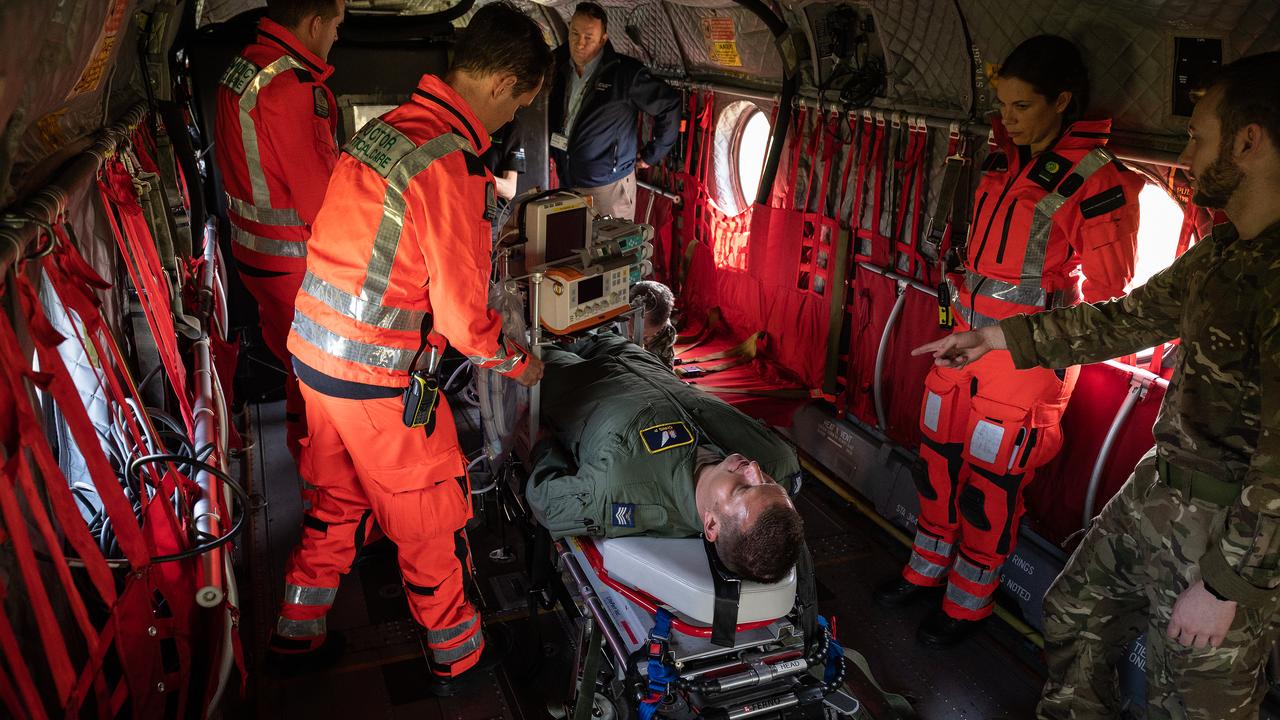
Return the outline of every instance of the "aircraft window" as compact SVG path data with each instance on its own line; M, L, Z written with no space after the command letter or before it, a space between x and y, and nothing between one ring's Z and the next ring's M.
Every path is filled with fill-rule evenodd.
M1125 290L1131 290L1145 283L1155 273L1169 266L1175 258L1177 246L1184 215L1182 207L1173 199L1165 189L1153 183L1147 183L1139 195L1140 215L1140 224L1137 243L1138 247L1134 277Z
M740 120L740 129L735 157L737 168L738 194L744 208L754 202L761 176L771 132L771 124L767 115L758 109Z

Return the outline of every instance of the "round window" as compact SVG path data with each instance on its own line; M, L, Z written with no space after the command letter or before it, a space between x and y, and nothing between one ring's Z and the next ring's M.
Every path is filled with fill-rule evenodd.
M763 112L757 109L743 118L735 150L735 162L737 169L738 195L743 207L748 207L755 201L764 164L771 131L771 125L767 115Z
M712 175L709 184L713 201L718 209L730 216L735 216L748 209L754 203L763 168L771 131L770 116L752 101L736 101L728 104L718 112L715 127L715 137L712 149Z

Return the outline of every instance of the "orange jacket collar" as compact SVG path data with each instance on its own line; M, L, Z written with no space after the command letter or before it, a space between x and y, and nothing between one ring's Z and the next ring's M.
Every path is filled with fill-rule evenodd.
M413 101L429 108L439 108L444 111L439 114L462 136L471 140L478 156L489 149L491 143L489 134L469 104L457 92L438 76L426 74L421 79L413 95Z
M271 44L279 47L306 65L313 73L317 81L323 82L333 73L334 68L316 55L305 48L301 41L287 28L266 17L259 19L258 26L258 42L262 44Z
M1112 122L1109 118L1098 120L1079 120L1067 126L1063 132L1048 149L1056 151L1067 150L1089 150L1107 145ZM1017 150L997 114L990 117L996 145L1007 152L1011 158L1018 157Z

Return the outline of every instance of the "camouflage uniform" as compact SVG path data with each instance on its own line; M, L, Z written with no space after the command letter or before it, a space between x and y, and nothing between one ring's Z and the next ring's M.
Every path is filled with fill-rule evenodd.
M1180 359L1154 428L1156 445L1094 523L1045 599L1045 632L1049 677L1038 713L1041 718L1104 718L1118 715L1113 670L1128 639L1147 631L1149 718L1255 718L1266 687L1261 673L1275 634L1280 581L1280 226L1279 222L1252 239L1241 239L1231 225L1223 225L1143 286L1121 299L1008 319L1000 323L1017 367L1059 367L1132 353L1181 336ZM1191 649L1165 637L1173 605L1180 593L1201 578L1215 593L1239 603L1233 627L1220 648Z

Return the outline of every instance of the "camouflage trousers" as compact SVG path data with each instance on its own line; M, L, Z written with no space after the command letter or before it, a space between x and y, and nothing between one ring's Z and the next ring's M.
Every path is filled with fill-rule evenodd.
M1189 501L1157 478L1154 451L1142 459L1118 494L1104 507L1044 599L1045 651L1049 676L1036 715L1043 720L1120 718L1122 703L1117 684L1117 670L1131 641L1145 631L1147 640L1147 717L1214 720L1256 718L1266 690L1263 670L1276 636L1275 613L1239 606L1229 632L1219 649L1186 647L1166 636L1174 602L1183 590L1200 580L1198 562L1205 551L1212 528L1223 525L1225 508L1197 500Z

